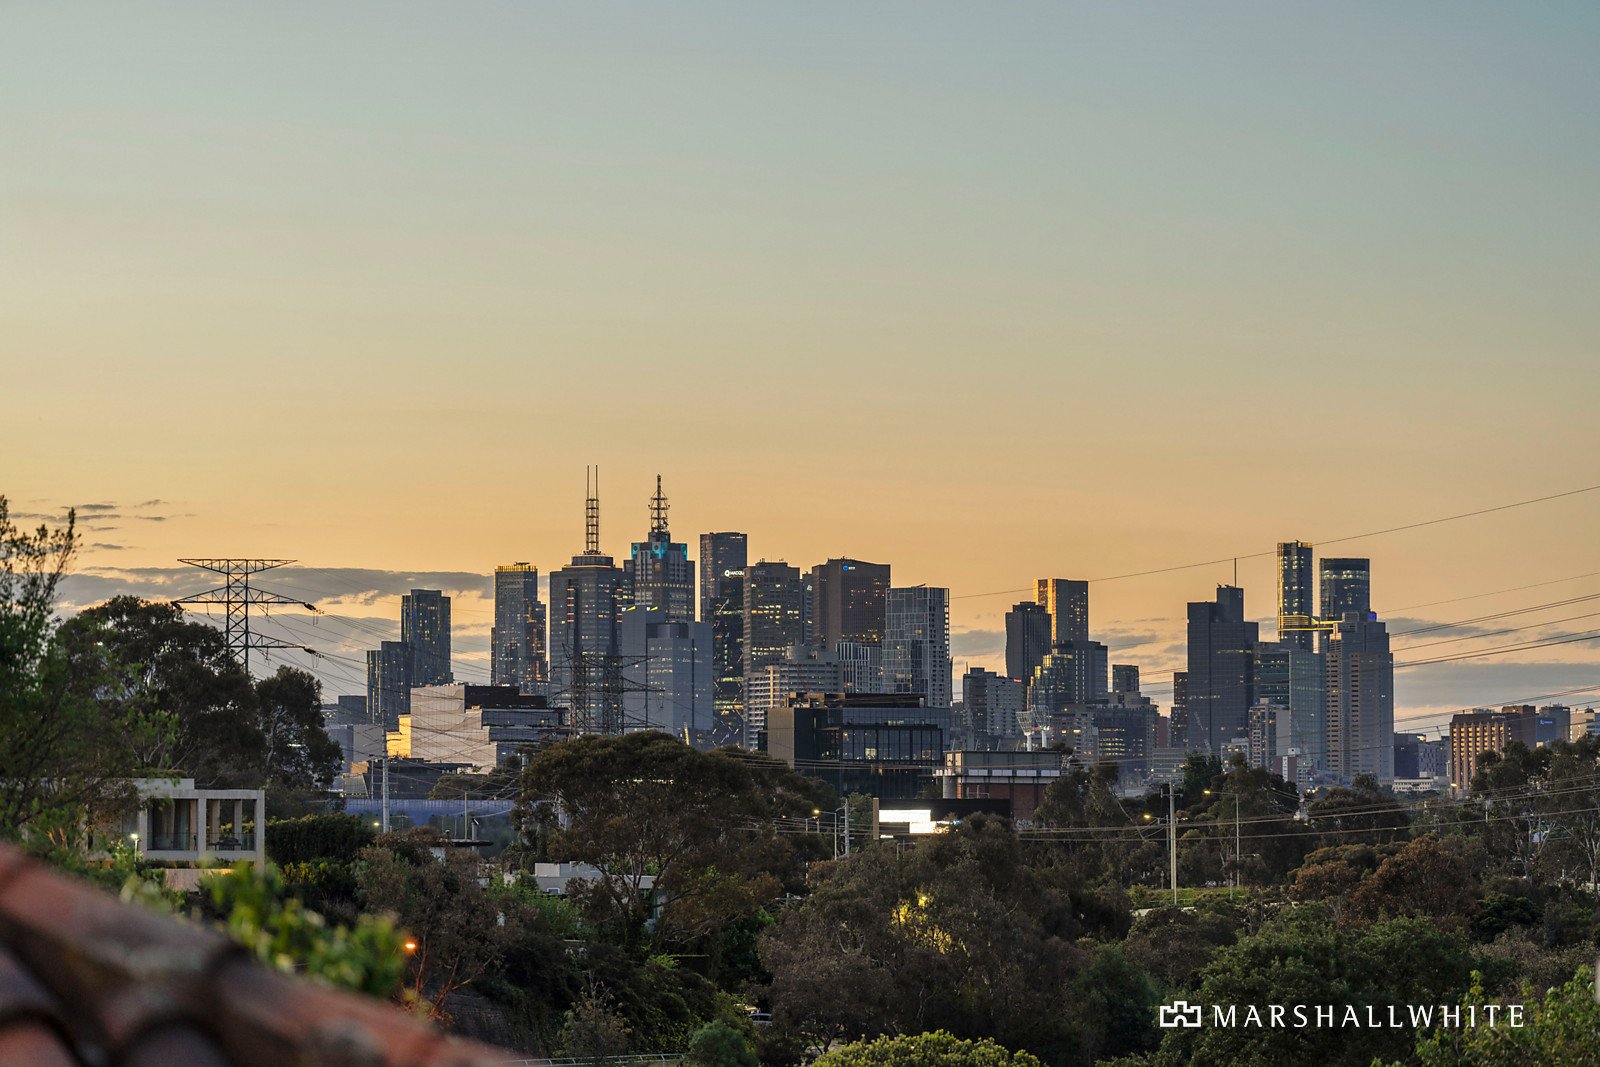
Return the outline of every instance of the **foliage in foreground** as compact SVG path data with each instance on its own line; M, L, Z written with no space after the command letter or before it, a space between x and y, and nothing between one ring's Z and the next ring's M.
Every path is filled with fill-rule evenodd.
M353 927L328 925L320 914L307 908L300 899L286 895L282 878L273 865L259 870L244 862L209 874L201 882L227 934L262 961L282 971L305 974L333 986L382 998L396 993L406 972L405 938L387 915L362 914Z

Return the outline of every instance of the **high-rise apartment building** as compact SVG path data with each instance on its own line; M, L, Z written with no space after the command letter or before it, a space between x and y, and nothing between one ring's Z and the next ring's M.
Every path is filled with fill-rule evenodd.
M699 581L699 610L702 621L711 622L722 594L726 576L731 572L736 572L741 582L748 561L747 536L744 532L715 532L702 534L700 538Z
M1313 546L1302 541L1278 543L1277 553L1279 606L1277 629L1279 641L1305 651L1312 651L1316 607L1314 596Z
M1279 725L1284 732L1278 743L1283 751L1293 748L1298 759L1313 771L1326 769L1326 731L1325 673L1321 654L1287 641L1259 642L1256 647L1255 678L1255 696L1257 701L1286 709Z
M1476 709L1452 716L1449 731L1449 781L1453 792L1464 793L1469 789L1479 767L1481 758L1486 753L1501 754L1511 740L1523 740L1524 726L1519 715L1484 709Z
M668 504L658 475L656 492L650 503L651 527L646 540L632 544L630 556L623 566L626 593L624 603L657 610L662 613L666 622L692 622L695 618L695 564L688 556L686 544L672 541L668 525Z
M888 597L886 632L883 655L884 688L892 694L921 694L926 708L948 709L953 701L953 684L949 629L949 589L924 586L890 589Z
M1052 641L1052 621L1048 608L1037 602L1019 602L1005 616L1006 644L1006 670L1008 677L1028 682L1050 650Z
M410 679L411 651L405 643L398 641L383 641L378 649L366 652L367 676L366 708L371 722L381 724L386 730L393 731L399 728L400 717L410 712Z
M1370 560L1363 558L1324 558L1320 564L1320 594L1319 617L1327 622L1336 623L1352 612L1364 619L1371 615L1371 577Z
M548 680L548 666L546 654L546 611L539 595L539 577L537 568L530 563L518 562L496 568L494 583L494 622L491 631L491 684L516 687L524 694L541 694Z
M744 688L744 574L743 568L725 570L716 587L708 620L711 626L713 685L713 699L719 738L725 741L743 736Z
M831 650L841 641L868 645L881 645L884 639L891 565L870 563L853 559L837 558L813 567L810 577L813 594L811 641L820 647Z
M1087 641L1089 637L1089 590L1087 581L1072 580L1057 578L1036 579L1036 602L1046 609L1052 619L1051 646L1068 641Z
M617 733L623 729L621 660L618 642L619 613L625 602L625 581L622 569L616 566L612 557L600 552L598 487L596 483L586 502L586 542L584 552L573 557L569 565L550 573L549 645L551 704L569 708L569 724L578 732Z
M747 738L755 736L750 724L751 712L749 692L754 679L763 677L767 665L783 660L793 646L805 643L804 616L804 582L800 571L783 561L762 561L746 567L743 584L743 661L746 699L745 706Z
M761 734L766 730L771 712L796 694L828 693L836 694L842 691L842 667L832 654L805 643L798 643L783 651L783 655L750 675L747 683L745 719L745 747L752 749L760 747Z
M1104 700L1108 695L1107 684L1108 650L1104 644L1090 641L1065 641L1057 644L1045 658L1031 679L1029 705L1036 723L1043 724L1043 717L1060 712L1070 707L1080 707Z
M686 740L711 730L714 719L715 674L711 623L669 619L663 610L635 605L620 610L617 638L622 662L624 730L661 730Z
M996 674L983 668L970 668L962 679L963 704L967 729L974 735L996 740L1020 737L1022 717L1025 711L1028 687L1025 682Z
M1228 744L1246 736L1248 708L1255 702L1255 647L1258 641L1258 625L1245 619L1243 588L1219 585L1214 602L1190 602L1187 608L1187 659L1185 708L1187 715L1187 746L1220 756Z
M1328 773L1339 782L1349 783L1358 775L1369 774L1385 785L1394 779L1393 756L1394 711L1393 660L1385 624L1351 609L1329 633L1323 651L1325 676L1326 754Z
M438 590L415 589L401 598L401 640L410 649L410 684L414 687L450 684L453 680L451 665L451 599Z
M842 692L849 694L872 694L884 692L881 645L841 640L833 645L833 655L840 665Z
M1140 673L1138 665L1124 664L1112 664L1111 669L1111 692L1115 694L1138 695L1140 691Z

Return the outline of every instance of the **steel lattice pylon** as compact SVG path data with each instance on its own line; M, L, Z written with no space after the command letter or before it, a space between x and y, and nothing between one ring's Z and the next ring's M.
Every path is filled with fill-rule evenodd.
M221 604L226 612L224 631L228 650L238 659L248 674L251 649L305 649L302 645L291 644L252 634L250 627L250 609L252 605L289 605L316 611L314 605L252 586L251 575L297 562L293 560L193 558L178 561L222 575L225 579L224 585L172 602L176 604Z

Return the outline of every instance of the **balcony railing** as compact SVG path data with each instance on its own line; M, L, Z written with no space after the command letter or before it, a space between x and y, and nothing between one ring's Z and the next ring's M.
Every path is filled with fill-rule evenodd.
M198 850L196 834L172 833L154 833L150 837L146 847L150 851L172 851L193 852Z
M215 835L207 835L207 848L211 851L255 851L255 833L251 831L233 833L225 831Z

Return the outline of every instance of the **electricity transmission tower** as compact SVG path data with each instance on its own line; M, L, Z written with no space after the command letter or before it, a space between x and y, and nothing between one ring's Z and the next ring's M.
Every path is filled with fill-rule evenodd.
M315 613L314 605L253 586L251 575L293 563L295 560L198 558L177 561L222 575L226 581L224 585L172 602L179 605L192 604L223 605L226 611L224 630L228 651L238 658L248 674L251 650L296 649L312 651L305 646L283 642L250 632L250 610L253 605L267 607L278 605L302 607Z

